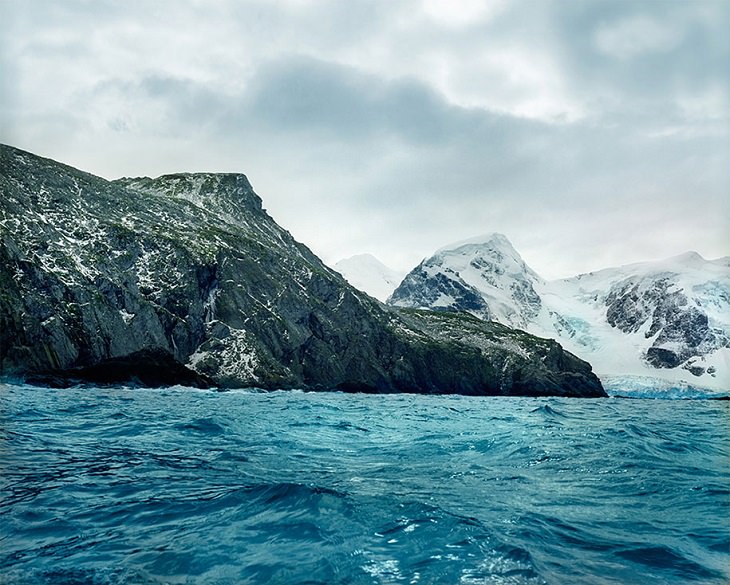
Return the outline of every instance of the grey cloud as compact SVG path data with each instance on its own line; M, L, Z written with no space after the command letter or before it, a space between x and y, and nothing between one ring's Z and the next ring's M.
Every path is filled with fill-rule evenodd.
M620 2L573 2L569 11L555 3L548 16L562 47L561 58L570 69L572 80L583 87L581 91L592 90L598 93L603 88L611 92L617 92L628 100L622 106L631 108L630 99L643 98L662 101L673 96L678 88L692 89L722 80L726 83L726 72L730 56L730 42L726 33L730 20L730 5L723 1L698 3L666 0L624 3ZM600 30L617 26L636 18L647 18L668 29L676 31L677 42L660 51L648 51L623 60L601 52L596 45L596 35Z
M534 150L543 148L551 127L544 123L514 118L480 109L459 107L449 103L447 99L421 82L411 79L384 80L346 67L309 59L294 58L263 68L250 89L250 95L240 97L239 116L245 117L245 123L262 124L265 131L285 135L295 131L314 140L319 134L324 134L335 143L362 140L396 140L420 149L430 149L446 157L451 149L461 156L470 152L481 157L486 164L489 160L513 156L523 161Z
M423 84L413 80L384 81L374 76L355 71L350 68L314 60L295 58L262 67L253 84L250 104L251 114L276 130L282 129L324 132L335 140L363 139L386 134L417 144L430 144L448 141L451 133L466 122L467 116L457 108L450 107L441 96Z
M272 2L268 0L250 0L223 3L228 17L234 19L244 34L261 34L289 46L305 46L305 40L315 47L324 47L334 51L367 41L373 36L383 34L397 14L407 13L408 6L415 3L410 0L402 2L387 0L311 0L305 3L297 2ZM208 9L207 3L203 3L204 10Z
M19 97L14 86L17 82L18 78L18 72L15 64L9 53L8 40L8 30L11 25L10 19L5 19L0 25L0 71L2 71L2 75L0 75L0 128L4 128L12 133L6 138L11 140L15 138L13 130L13 121L17 116L16 108L19 106Z
M704 92L719 89L730 94L726 70L730 61L730 38L726 32L730 24L730 4L721 0L700 0L689 2L678 0L617 2L612 0L532 2L525 0L513 2L494 20L466 33L461 41L471 54L481 47L518 47L531 50L537 57L545 55L553 60L568 94L584 105L585 113L594 118L619 115L673 122L683 119L685 115L677 106L678 95L700 95ZM654 50L640 51L622 58L600 50L596 40L601 32L615 30L636 20L652 23L672 40Z
M170 118L171 125L170 129L190 127L210 123L223 114L230 104L227 99L203 84L191 80L167 76L154 75L141 79L137 85L141 99L148 99L157 100L163 105Z

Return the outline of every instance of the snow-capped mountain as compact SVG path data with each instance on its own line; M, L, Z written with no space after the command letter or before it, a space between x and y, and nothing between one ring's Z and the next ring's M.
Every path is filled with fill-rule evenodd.
M708 261L693 251L658 262L647 262L607 269L562 280L545 281L525 263L506 237L500 234L489 234L442 248L410 272L389 299L389 303L404 307L467 311L483 319L492 320L542 336L556 339L569 350L591 363L608 388L626 385L626 376L659 379L673 387L705 388L715 390L730 390L730 258Z
M360 254L339 261L332 267L338 272L353 286L381 301L384 303L401 281L404 274L388 267L375 257L369 254Z
M389 301L393 305L414 308L431 308L456 311L467 311L485 320L497 321L512 327L526 329L540 312L541 300L536 290L543 281L523 260L506 237L501 234L489 234L485 236L463 241L442 248L409 273L393 293Z

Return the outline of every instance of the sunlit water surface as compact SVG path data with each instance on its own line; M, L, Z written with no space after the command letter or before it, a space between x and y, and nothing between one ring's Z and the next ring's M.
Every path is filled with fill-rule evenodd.
M86 388L62 390L0 385L0 582L18 584L227 583L465 583L726 583L730 577L730 403L714 401L532 399L401 395L381 396L287 392L213 392L179 388L160 390Z

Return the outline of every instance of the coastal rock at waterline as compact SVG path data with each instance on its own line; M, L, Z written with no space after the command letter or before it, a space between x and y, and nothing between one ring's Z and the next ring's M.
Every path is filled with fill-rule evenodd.
M99 386L125 384L153 387L177 385L200 388L214 388L214 383L209 379L184 366L165 351L157 349L148 350L144 349L122 357L105 359L93 365L71 368L58 372L49 372L27 375L24 381L29 384L65 388L86 383Z
M244 175L201 173L109 181L8 146L1 146L0 157L0 374L4 377L117 383L214 385L218 386L390 392L604 396L604 391L589 365L564 351L558 344L476 319L449 319L437 313L389 308L353 288L270 218ZM164 376L150 376L154 368L167 371Z

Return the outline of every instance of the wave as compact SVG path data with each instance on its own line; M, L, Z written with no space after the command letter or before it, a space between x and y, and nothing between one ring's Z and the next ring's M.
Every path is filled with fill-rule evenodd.
M0 513L3 519L0 552L1 584L252 583L502 583L525 584L562 583L725 583L729 576L730 534L726 520L730 437L725 430L726 404L712 401L656 401L390 396L286 393L250 394L176 390L156 392L85 388L46 392L18 386L0 394L0 466Z

